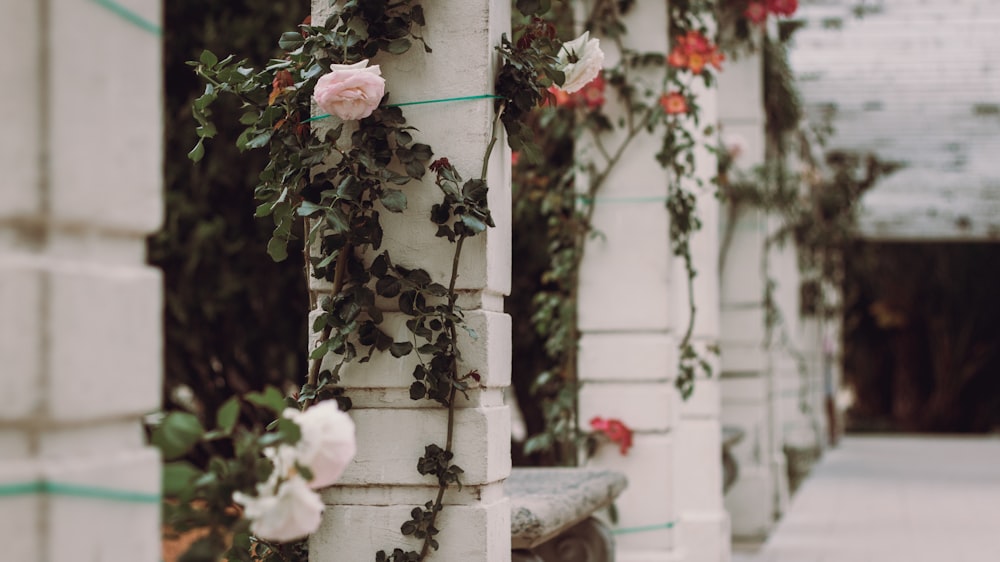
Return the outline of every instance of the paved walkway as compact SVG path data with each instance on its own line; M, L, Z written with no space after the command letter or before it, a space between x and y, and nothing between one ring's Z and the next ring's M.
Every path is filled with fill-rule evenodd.
M847 437L837 449L829 451L794 497L790 508L769 539L757 553L734 553L732 562L1000 562L1000 438L889 437Z

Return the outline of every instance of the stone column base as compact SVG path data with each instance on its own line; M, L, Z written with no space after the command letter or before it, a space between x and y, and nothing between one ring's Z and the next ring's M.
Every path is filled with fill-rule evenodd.
M683 550L688 554L684 557L686 562L728 562L730 558L730 550L731 532L729 514L723 511L698 513L685 513L682 517L679 528L680 539L683 544Z

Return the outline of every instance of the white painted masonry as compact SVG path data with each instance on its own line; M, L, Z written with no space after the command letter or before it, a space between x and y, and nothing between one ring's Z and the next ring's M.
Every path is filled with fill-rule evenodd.
M721 267L722 319L722 394L724 423L744 430L744 437L734 449L740 476L726 496L726 506L732 517L732 535L742 538L764 538L790 501L788 453L797 460L820 454L825 444L823 345L825 327L814 317L801 318L801 281L795 242L774 243L774 236L782 227L782 217L743 207L735 213L727 206L722 224L724 243ZM761 54L747 54L729 63L719 82L720 118L724 138L739 138L742 149L734 164L735 174L748 173L764 162L766 146ZM774 283L771 297L781 319L768 336L766 325L765 291L768 280ZM794 171L799 164L792 159L785 164ZM793 468L809 468L795 462Z
M712 365L712 377L700 376L696 382L694 394L681 406L679 424L676 430L677 501L680 513L680 546L687 562L728 562L730 552L730 518L723 505L722 447L720 362L711 350L717 348L720 337L720 293L718 264L720 210L712 182L717 172L717 158L705 148L697 150L697 177L703 182L704 188L694 188L697 195L697 211L703 227L692 237L691 246L694 268L697 273L692 290L696 310L692 342ZM673 258L671 288L673 311L671 315L673 332L681 336L686 329L690 315L687 275L682 259ZM716 88L696 90L702 123L718 123L718 97ZM717 128L708 136L700 136L703 145L717 142Z
M459 301L479 339L463 341L464 368L479 370L483 387L473 391L456 413L455 462L465 470L462 490L452 489L445 497L446 506L439 520L441 550L431 556L432 561L507 562L511 555L509 502L503 495L502 482L510 474L510 414L503 403L502 390L510 384L510 319L503 311L503 296L510 291L510 154L502 137L496 145L489 169L490 205L497 227L465 244L457 286L464 292ZM413 508L433 499L437 489L434 479L418 475L415 464L428 443L445 444L446 411L431 402L409 400L408 389L412 381L412 363L377 356L370 363L345 369L343 381L355 404L351 414L357 425L358 455L340 483L322 493L327 506L320 530L311 537L311 559L320 562L373 559L377 550L399 548L420 550L417 541L403 538L399 530ZM497 62L494 48L510 25L510 0L443 0L424 4L427 24L422 33L434 51L428 54L417 46L404 56L379 59L393 101L400 102L491 93ZM417 128L416 139L435 148L435 158L447 157L466 178L479 173L494 114L492 100L416 106L405 110L408 122ZM441 197L430 176L405 188L410 208L401 215L382 213L385 235L383 247L397 264L428 269L435 280L447 284L455 246L434 236L435 227L428 219L430 206ZM328 0L313 0L313 20L322 22L328 12ZM406 332L398 315L387 314L387 326L398 325L397 339ZM329 286L314 282L313 290L320 299Z
M160 488L159 454L144 445L141 416L160 407L161 363L161 280L159 272L145 265L145 237L161 223L161 42L158 36L133 25L93 1L19 0L6 4L0 23L0 46L11 55L3 58L0 69L12 82L0 107L0 166L6 174L0 182L0 486L41 482L134 492L155 498ZM159 505L50 494L0 496L0 543L4 544L3 559L21 562L77 560L126 561L160 559ZM127 7L152 23L160 20L159 0L131 0Z
M744 430L744 437L733 451L739 466L739 477L726 496L726 506L732 518L732 533L738 537L765 537L787 500L787 472L782 452L781 423L779 417L777 379L773 355L765 348L764 279L762 261L768 236L775 230L776 220L755 209L744 209L733 217L727 207L721 230L733 229L726 242L721 270L721 338L722 422ZM758 52L744 55L730 62L719 78L720 121L724 137L743 139L743 151L735 163L736 168L748 171L764 162L765 152L762 69L762 55Z
M599 191L593 221L602 236L589 240L581 269L579 298L580 340L580 420L585 430L593 416L617 417L636 432L632 449L623 457L615 446L602 446L590 464L625 472L630 484L616 502L619 529L651 527L655 529L616 536L618 562L679 560L714 562L729 561L729 518L722 506L718 379L699 379L694 396L685 404L673 384L677 369L677 346L687 326L687 282L683 262L671 254L668 213L662 202L623 203L601 199L664 197L670 177L653 157L660 147L658 138L641 132ZM702 348L718 340L717 205L707 188L699 199L699 214L705 225L692 244L697 271L695 297L698 308L695 341ZM625 18L627 46L641 52L668 52L667 2L639 3ZM702 92L699 98L704 123L715 121L715 92ZM699 155L700 178L707 179L713 175L716 161L706 153ZM613 66L618 56L611 41L603 41L607 66ZM604 144L612 147L621 141L611 134ZM647 75L641 79L658 85L659 76ZM605 108L613 117L616 109L610 99ZM596 157L584 149L579 158Z

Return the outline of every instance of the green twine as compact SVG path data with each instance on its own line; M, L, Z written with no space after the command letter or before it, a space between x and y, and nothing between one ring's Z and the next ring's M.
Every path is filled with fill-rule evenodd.
M675 526L675 522L668 522L659 524L635 527L613 529L611 534L629 534L647 532L659 530L670 529Z
M607 197L593 198L583 195L579 195L578 198L581 202L588 204L600 202L611 203L640 203L663 202L668 201L668 197L664 196L630 197Z
M468 96L447 98L409 102L405 102L394 104L389 104L385 107L397 107L445 102L462 101L480 99L504 99L503 96L488 94L481 95Z
M392 104L388 104L382 107L401 107L405 106L429 104L435 103L452 102L482 99L503 99L503 96L499 96L490 94L485 94L481 95L477 95L427 100L408 102L404 102ZM304 122L308 122L331 117L331 114L323 114L305 120Z
M161 496L157 493L147 493L56 482L41 481L0 485L0 498L27 495L53 495L105 500L127 503L158 504L161 500Z
M126 21L143 30L158 36L162 34L162 30L159 26L137 14L114 0L90 0L108 10Z

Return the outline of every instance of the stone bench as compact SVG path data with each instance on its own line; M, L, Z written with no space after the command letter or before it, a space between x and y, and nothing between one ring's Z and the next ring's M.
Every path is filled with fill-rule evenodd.
M614 544L611 532L602 522L591 516L598 510L611 504L626 486L626 478L620 473L606 470L579 468L515 468L503 487L511 503L512 562L614 562Z

